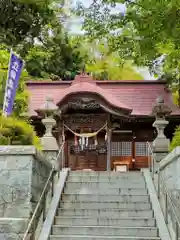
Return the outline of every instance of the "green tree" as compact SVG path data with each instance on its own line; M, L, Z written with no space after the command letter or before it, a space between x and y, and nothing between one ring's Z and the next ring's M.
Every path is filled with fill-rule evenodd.
M25 58L26 62L26 68L29 74L30 75L36 78L46 78L51 77L54 79L54 76L58 76L55 79L61 78L63 80L73 80L76 75L82 70L84 62L86 61L86 54L82 50L80 41L68 35L57 20L55 20L45 28L44 28L40 38L41 44L36 45L31 48L28 54Z
M92 38L106 38L110 47L125 59L133 59L136 65L147 66L151 69L156 59L164 54L163 68L163 72L173 74L172 82L175 83L179 81L180 77L180 31L180 1L176 0L163 0L159 1L155 0L138 0L134 1L124 0L99 0L93 2L89 8L85 8L80 5L78 9L81 16L85 17L84 26L83 26L87 34ZM125 13L120 10L112 11L120 2L126 5L126 11Z
M175 148L179 146L180 146L180 126L178 126L175 131L174 134L172 141L170 145L170 151L171 151Z
M19 0L1 0L0 3L0 43L4 43L11 47L15 46L26 39L29 41L33 41L34 38L38 36L41 30L42 26L48 23L50 19L54 16L54 12L50 7L50 0L39 1L27 0L29 1Z
M126 60L120 58L118 54L114 52L111 52L107 45L107 43L102 41L98 41L98 42L94 41L94 42L90 44L89 42L87 45L88 50L89 48L89 58L87 61L86 66L87 72L91 73L91 74L95 79L104 80L143 80L143 77L135 70L135 66L133 66L132 61L124 61Z
M104 80L133 80L141 80L144 78L138 73L137 73L131 61L125 61L120 58L118 54L110 52L108 48L102 43L90 43L86 38L79 36L74 36L62 35L61 30L58 37L58 33L53 36L48 36L47 38L43 38L43 45L36 46L32 48L26 58L26 69L30 75L36 78L40 78L44 79L49 77L54 79L53 75L54 76L60 76L55 78L55 80L59 80L59 78L66 80L70 80L74 79L75 75L82 71L84 65L86 65L86 71L93 75L95 79Z

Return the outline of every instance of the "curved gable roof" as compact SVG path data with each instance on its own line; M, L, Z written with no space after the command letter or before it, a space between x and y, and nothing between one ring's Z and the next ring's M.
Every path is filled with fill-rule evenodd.
M127 106L123 103L122 103L107 90L103 89L104 88L99 87L93 79L87 75L78 75L69 87L65 89L59 99L58 104L59 105L64 99L73 94L84 93L92 93L97 95L104 99L105 101L111 105L116 108L127 110L130 114L132 111L132 109Z

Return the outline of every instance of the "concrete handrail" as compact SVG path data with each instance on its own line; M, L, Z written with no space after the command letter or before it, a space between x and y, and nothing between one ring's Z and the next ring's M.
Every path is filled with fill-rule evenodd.
M167 166L173 162L177 160L177 159L180 155L180 146L178 147L177 147L164 158L161 160L159 168L159 171L161 171Z
M39 240L48 240L51 233L52 226L54 221L54 217L55 217L59 204L59 202L61 198L67 177L70 170L66 168L61 171L59 180L56 186L56 187L53 199L52 200L49 209L45 222L44 222L42 230L38 239Z
M180 226L180 222L177 216L176 210L174 205L170 194L163 178L161 175L161 171L167 166L176 160L180 155L180 147L178 147L175 149L170 153L162 160L161 161L157 173L156 171L157 177L157 191L158 197L160 200L160 195L161 189L162 187L162 192L164 193L165 199L165 211L164 215L166 224L168 224L168 203L169 203L171 211L174 217L175 221L175 240L178 240L180 236L180 231L179 233ZM153 150L151 149L151 155L153 163L153 166L155 160ZM154 181L154 176L155 172L153 175L153 179ZM149 144L149 148L151 148Z

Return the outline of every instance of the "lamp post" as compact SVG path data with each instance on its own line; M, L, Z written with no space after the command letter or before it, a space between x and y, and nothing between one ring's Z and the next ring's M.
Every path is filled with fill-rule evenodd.
M44 135L41 139L41 143L43 147L44 152L47 153L48 156L55 157L57 156L58 148L59 148L57 142L55 138L52 134L52 129L56 123L56 121L54 118L54 116L58 110L58 108L55 103L54 105L53 99L51 96L47 96L46 99L45 103L38 109L36 111L42 118L43 116L42 122L44 125L46 130Z
M157 130L157 136L155 140L153 142L153 150L156 162L157 163L161 161L165 156L168 152L169 148L169 145L170 141L166 137L164 134L164 130L169 123L170 122L166 120L166 117L170 115L172 111L171 110L164 102L164 100L161 96L156 99L156 103L153 107L152 111L152 115L155 116L155 121L153 124L153 128L154 126Z

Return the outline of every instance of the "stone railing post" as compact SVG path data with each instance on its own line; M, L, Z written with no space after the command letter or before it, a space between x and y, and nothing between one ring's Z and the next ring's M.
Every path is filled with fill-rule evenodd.
M37 111L39 115L43 117L42 121L45 127L46 131L44 135L41 139L41 142L43 147L43 151L45 154L48 159L49 157L49 161L54 161L57 155L59 147L56 139L52 134L52 130L56 123L55 119L54 118L54 114L57 112L58 108L54 103L52 97L47 97L45 102Z
M156 117L154 124L153 122L153 127L155 127L157 131L157 136L155 140L153 142L153 151L155 159L155 171L156 173L159 168L159 164L162 159L167 155L169 148L169 144L170 142L164 134L164 131L166 127L169 123L165 118L170 115L171 111L171 110L167 105L166 106L162 97L158 97L152 111L152 115Z

